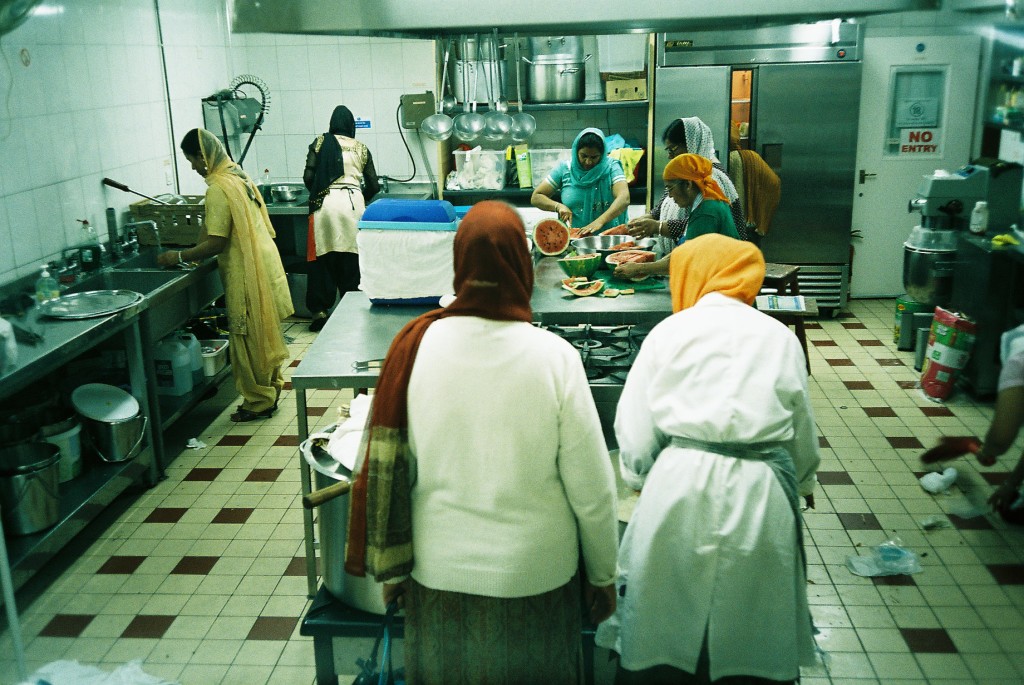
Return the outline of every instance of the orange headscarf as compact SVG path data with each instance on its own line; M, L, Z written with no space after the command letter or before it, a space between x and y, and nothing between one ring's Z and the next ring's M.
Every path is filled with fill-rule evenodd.
M687 180L695 182L705 199L723 201L729 203L718 183L712 178L713 168L711 161L698 155L687 153L673 158L666 166L663 172L664 181L679 180Z
M669 272L673 311L677 312L693 306L707 293L714 292L752 304L762 285L765 275L765 260L760 250L752 243L735 239L721 234L705 234L689 240L673 250L670 256Z

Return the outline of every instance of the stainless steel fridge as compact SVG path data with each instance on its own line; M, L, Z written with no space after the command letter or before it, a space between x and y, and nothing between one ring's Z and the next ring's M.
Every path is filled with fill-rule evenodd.
M662 131L676 118L698 116L712 129L719 159L727 166L730 123L740 111L747 112L744 146L759 153L781 178L781 199L769 233L760 243L767 261L801 265L799 280L803 293L817 297L820 308L843 308L847 302L851 228L861 81L860 45L862 32L859 25L847 22L824 22L755 30L665 34L658 35L654 95L654 128L655 146L652 201L657 202L662 194L661 171L668 160L661 144ZM749 100L735 98L734 80L738 75L748 79Z

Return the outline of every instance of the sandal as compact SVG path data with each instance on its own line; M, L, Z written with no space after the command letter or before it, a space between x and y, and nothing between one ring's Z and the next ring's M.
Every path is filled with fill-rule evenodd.
M237 423L266 419L272 417L277 407L275 406L260 412L255 412L242 408L240 408L230 416L230 420Z
M324 312L320 312L314 316L309 326L309 330L313 332L318 332L323 329L328 319L328 314Z

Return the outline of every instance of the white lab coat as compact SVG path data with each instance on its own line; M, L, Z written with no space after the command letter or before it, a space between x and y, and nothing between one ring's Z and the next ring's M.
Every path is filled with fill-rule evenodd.
M711 678L742 675L789 681L799 677L799 666L813 664L815 651L806 596L806 584L791 505L768 464L669 445L673 435L714 443L782 443L793 457L800 494L812 493L819 461L816 430L808 398L804 356L796 338L785 326L739 301L713 292L655 327L645 341L625 383L615 421L623 479L642 494L620 545L618 614L599 631L598 643L619 652L622 666L635 671L663 663L693 673L707 631Z

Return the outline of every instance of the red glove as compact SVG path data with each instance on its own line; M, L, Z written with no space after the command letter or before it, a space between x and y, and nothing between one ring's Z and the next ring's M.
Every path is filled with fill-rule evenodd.
M962 437L944 437L940 438L938 445L925 452L921 457L922 462L928 464L950 460L968 454L978 454L981 449L981 442L977 437L964 436ZM983 459L978 460L984 465L992 465L996 460Z

